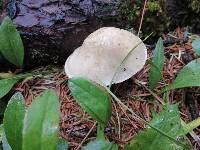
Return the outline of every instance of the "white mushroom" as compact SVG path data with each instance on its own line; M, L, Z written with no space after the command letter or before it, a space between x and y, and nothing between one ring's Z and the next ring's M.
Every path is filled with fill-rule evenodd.
M84 42L82 46L76 49L73 53L67 60L65 64L65 71L69 78L79 76L85 77L96 82L100 84L109 85L116 71L118 70L117 74L114 79L112 83L119 83L125 81L131 77L140 70L142 69L147 59L147 51L146 47L139 37L136 36L130 32L122 29L111 27L104 27L94 32L87 37ZM121 66L119 71L118 69L123 60L134 47L136 47L125 61Z

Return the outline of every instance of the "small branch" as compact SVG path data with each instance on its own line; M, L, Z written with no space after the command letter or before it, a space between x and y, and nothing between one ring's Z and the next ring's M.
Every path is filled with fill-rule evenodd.
M87 134L82 141L78 146L76 149L77 150L79 150L87 138L90 134L96 125L97 123L96 121L90 130Z
M138 32L138 36L139 36L142 26L144 18L145 12L146 7L148 0L145 0L144 6L142 11L142 15L141 18Z

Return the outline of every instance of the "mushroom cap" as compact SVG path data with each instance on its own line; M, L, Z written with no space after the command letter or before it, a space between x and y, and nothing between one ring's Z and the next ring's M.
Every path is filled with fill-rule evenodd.
M142 69L147 59L147 51L146 47L140 38L129 32L125 30L113 27L104 27L94 32L87 37L84 42L82 46L76 49L68 58L65 64L65 71L69 78L79 76L85 77L96 82L100 84L109 85L115 73L123 60L134 47L139 43L140 43L132 52L126 60L121 66L120 70L118 70L117 74L114 79L112 83L119 83L125 81L131 77L140 70Z

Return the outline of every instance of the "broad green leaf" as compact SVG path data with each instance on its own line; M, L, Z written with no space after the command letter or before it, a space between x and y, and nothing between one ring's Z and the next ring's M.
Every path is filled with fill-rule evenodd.
M150 72L149 80L150 88L153 89L156 85L158 81L162 78L162 73L164 62L164 47L162 39L160 38L157 43L156 46L155 50L154 50L152 62Z
M10 78L8 79L4 79L0 80L0 99L6 95L18 81L19 79Z
M192 46L195 52L199 57L200 55L200 38L195 39L192 43Z
M6 136L4 132L2 139L2 142L3 150L12 150L12 149L9 144L6 138ZM14 150L15 150L15 149L14 148Z
M25 112L24 98L23 97L21 94L22 93L15 93L17 94L13 95L8 104L6 111L5 111L3 123L4 123L4 130L7 140L9 144L12 148L13 149L17 150L21 150L22 148L22 137L23 123Z
M24 54L24 49L22 41L20 36L16 29L16 28L13 24L10 18L8 17L6 17L3 21L0 27L0 51L5 58L12 63L19 67L21 67L23 66Z
M175 80L161 91L164 92L174 89L187 87L200 86L200 59L195 59L197 60L194 60L189 63L185 66L183 68L177 76Z
M67 141L63 139L59 139L57 146L57 150L67 150L68 148L68 142Z
M70 89L72 94L77 101L84 110L88 113L101 124L103 124L105 127L110 119L112 109L110 97L108 93L99 86L96 85L90 81L83 78L73 78L68 81L69 90Z
M86 146L81 149L84 150L118 150L118 146L114 144L109 142L109 141L102 139L96 139L95 141L89 142Z
M46 91L43 95L37 98L33 101L31 105L27 110L24 120L23 137L23 146L22 150L53 150L57 149L58 138L59 124L59 102L58 98L54 92L50 91Z
M126 146L125 150L178 150L184 150L185 147L178 145L171 140L167 137L163 135L162 135L153 129L149 128L145 131L140 132L137 136L133 138L129 145ZM174 139L179 139L183 138L181 136L183 132L183 128L181 125L181 121L177 105L167 105L164 107L164 111L159 114L153 113L153 118L151 122L150 123L151 125L156 127L164 132L169 136Z
M24 74L20 74L15 76L11 78L3 79L0 80L0 99L6 95L12 88L19 80L25 78L29 76L33 76L32 75L31 73L26 73Z
M12 150L9 144L8 145L8 141L7 141L3 126L3 125L4 124L0 125L0 143L2 143L2 148L1 145L0 146L0 150L1 148L4 150Z

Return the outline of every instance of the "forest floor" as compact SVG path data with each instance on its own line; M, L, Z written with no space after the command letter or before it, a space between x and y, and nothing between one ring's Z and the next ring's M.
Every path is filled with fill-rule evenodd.
M144 68L130 79L122 83L113 86L112 91L128 106L141 117L148 121L150 121L152 117L151 110L158 112L162 111L162 107L160 101L166 101L173 104L178 103L181 114L181 118L186 122L189 122L199 116L198 94L191 92L196 90L199 88L188 88L172 91L166 94L167 99L163 99L163 95L157 95L158 91L163 87L173 81L177 74L187 63L196 58L191 45L191 39L193 35L185 42L185 32L178 28L175 32L167 35L163 35L163 39L168 43L165 47L165 60L163 72L163 81L159 82L157 86L153 91L148 88L148 76L150 67L147 63ZM54 89L59 96L61 105L60 110L61 113L60 118L60 136L69 141L70 149L76 149L85 144L96 137L96 122L85 112L81 108L71 96L67 84L68 79L62 69L53 68L49 66L49 67L36 69L38 71L51 69L51 74L41 77L39 76L35 78L22 81L15 86L14 90L22 92L26 100L26 104L30 105L33 98L41 94L45 89ZM140 131L145 129L146 125L132 117L132 115L124 110L120 105L113 101L112 104L113 108L112 113L112 117L106 129L106 134L110 141L118 144L121 149ZM196 128L193 137L188 133L188 140L193 146L194 149L200 149L200 141L197 140L200 135L200 129ZM152 58L152 45L148 52L148 59ZM188 98L187 93L191 99L185 99ZM180 41L178 42L172 42L174 41Z

